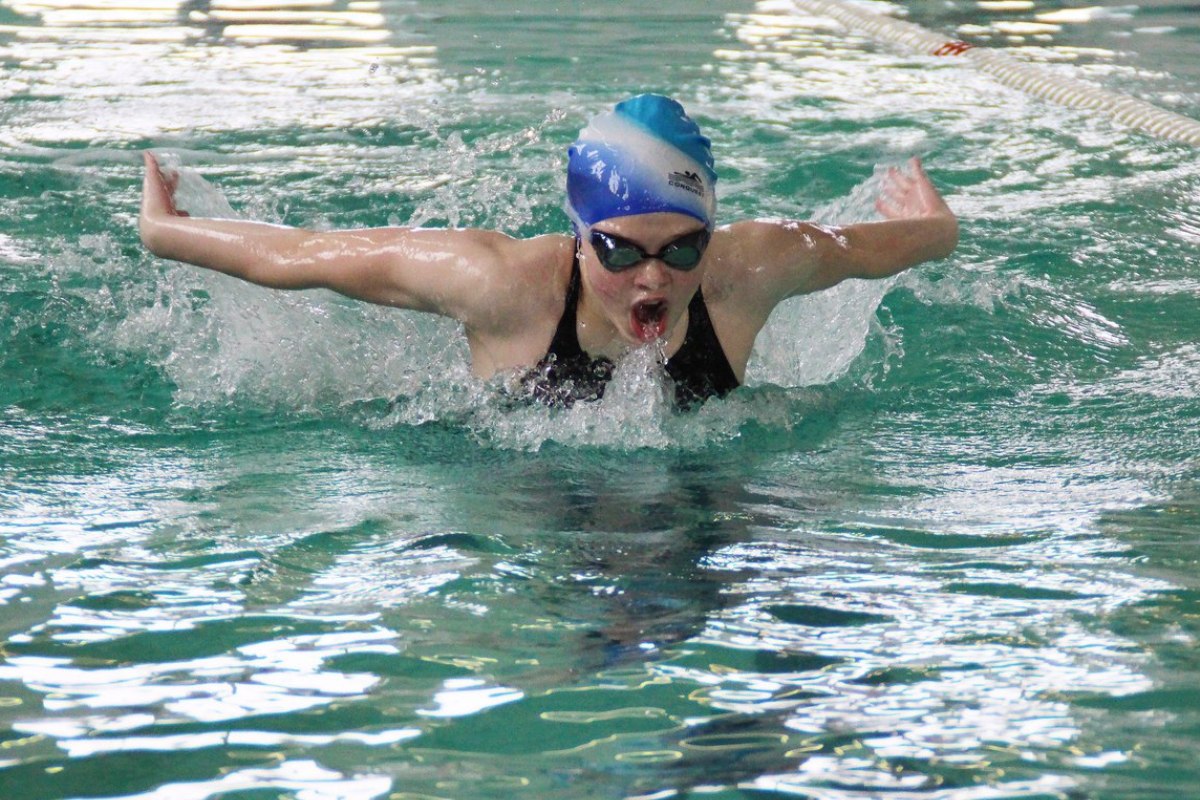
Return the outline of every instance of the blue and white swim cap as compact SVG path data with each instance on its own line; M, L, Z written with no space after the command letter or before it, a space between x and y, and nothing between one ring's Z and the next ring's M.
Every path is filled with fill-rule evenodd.
M710 229L714 226L716 203L715 186L716 180L710 143L678 102L661 95L643 94L618 103L613 111L594 116L569 149L566 211L577 228L587 228L599 221L622 216L671 211L697 218Z

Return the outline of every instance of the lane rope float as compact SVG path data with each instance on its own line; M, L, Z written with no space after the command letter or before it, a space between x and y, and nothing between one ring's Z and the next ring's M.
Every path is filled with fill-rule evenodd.
M1098 111L1125 125L1162 138L1200 146L1200 122L1124 94L1099 88L1083 82L1049 72L1033 64L1020 61L996 49L976 46L935 33L915 24L865 10L837 0L791 0L794 7L836 20L847 27L865 33L878 40L903 46L921 53L937 56L959 58L993 77L1002 84L1034 96L1069 107Z

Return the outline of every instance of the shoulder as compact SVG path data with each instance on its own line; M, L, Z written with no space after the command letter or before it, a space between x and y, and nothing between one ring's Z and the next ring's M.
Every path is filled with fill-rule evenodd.
M395 246L401 254L429 253L455 259L476 269L501 270L520 267L570 246L571 238L563 235L547 235L524 239L493 230L461 228L383 228L353 232L360 235L373 236L379 243Z
M523 239L518 239L502 234L493 234L495 238L490 244L504 256L504 262L508 268L535 273L542 270L552 272L556 271L561 262L565 259L569 261L574 251L574 237L560 234L549 234Z
M809 223L789 220L743 220L718 228L715 232L707 255L708 265L704 286L705 295L717 303L730 302L768 313L776 304L790 295L802 292L820 265L829 235L819 227Z
M544 235L526 239L517 239L501 234L492 233L483 244L494 253L492 279L499 284L492 287L496 291L508 290L520 296L536 295L546 292L558 295L558 287L565 289L574 252L574 238L563 235Z
M729 270L761 271L763 267L782 264L793 266L808 261L815 261L826 242L837 233L834 229L803 221L783 219L758 219L738 221L719 228L714 232L712 243L714 254L726 262Z
M562 235L546 235L525 239L519 239L492 232L481 232L479 244L490 251L490 257L475 270L475 295L480 301L471 315L463 320L472 331L509 334L518 333L525 327L537 327L552 315L556 321L561 310L567 287L574 250L574 237Z

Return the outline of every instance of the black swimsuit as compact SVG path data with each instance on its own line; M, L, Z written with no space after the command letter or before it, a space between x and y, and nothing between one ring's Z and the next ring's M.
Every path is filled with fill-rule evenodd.
M536 399L551 405L569 407L577 401L593 401L601 398L613 373L614 363L606 357L592 358L580 346L576 326L576 314L580 291L580 271L577 255L574 260L563 313L546 356L522 379L523 386ZM710 398L724 396L740 385L715 333L699 288L688 306L689 321L684 341L678 351L666 361L665 370L673 381L676 403L681 408L689 408Z

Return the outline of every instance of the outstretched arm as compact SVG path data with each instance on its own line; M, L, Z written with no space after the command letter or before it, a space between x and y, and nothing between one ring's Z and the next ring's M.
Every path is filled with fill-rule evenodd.
M321 232L255 222L193 217L176 209L173 196L177 179L164 173L154 156L147 152L139 228L143 244L155 255L200 266L271 288L288 289L327 288L364 301L448 315L469 323L480 304L481 288L495 283L507 259L517 258L518 241L493 231L421 230L390 228Z
M829 288L848 278L874 279L888 277L923 262L946 257L955 249L958 239L958 220L929 180L916 157L910 161L911 175L892 167L884 177L876 207L886 220L835 227L795 222L743 222L730 227L741 244L741 260L755 270L755 282L761 288L760 300L768 308L785 298Z
M826 257L826 270L835 283L847 277L864 278L884 278L923 262L946 257L956 248L958 239L957 219L924 172L919 158L910 159L911 175L893 167L889 169L882 183L876 207L886 221L848 226L843 231L847 241L845 246Z

